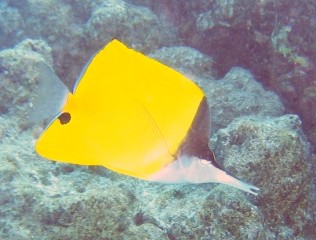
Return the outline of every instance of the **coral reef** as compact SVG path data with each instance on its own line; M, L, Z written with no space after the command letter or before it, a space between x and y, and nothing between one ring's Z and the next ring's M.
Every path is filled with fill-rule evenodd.
M90 1L47 1L29 0L21 2L6 0L0 7L0 21L6 28L0 28L4 33L0 35L0 42L3 47L11 47L18 43L18 39L22 39L26 36L30 38L39 38L44 40L51 46L54 63L57 73L70 87L72 85L79 74L81 69L91 56L96 52L106 43L113 38L117 38L125 42L136 49L148 52L158 49L159 47L169 45L176 42L175 34L171 31L163 27L163 25L152 11L147 8L126 3L122 0ZM11 19L12 24L8 24L9 18L5 17L9 14L15 20ZM19 34L19 38L15 37Z
M202 78L213 78L212 67L213 62L212 58L192 48L184 46L173 46L171 47L163 47L159 49L151 54L149 56L173 68L191 78L197 81L197 77ZM203 83L199 83L200 86Z
M52 1L28 0L24 1L4 0L0 4L0 182L0 239L237 239L314 239L316 235L315 226L316 207L315 185L312 178L316 164L316 158L312 151L315 146L315 99L316 93L314 84L315 60L315 30L315 5L310 1L295 1L290 4L286 1L202 0L197 1L99 0L78 1L62 0ZM192 78L204 91L210 104L213 134L210 143L218 159L230 173L243 180L257 185L261 190L259 196L251 196L229 186L214 184L188 185L166 185L147 182L117 174L101 167L88 167L62 164L44 160L34 153L34 143L43 127L42 125L31 126L25 117L29 112L40 81L38 63L46 62L68 86L72 86L82 67L97 50L112 38L118 38L130 46L151 56ZM294 111L300 115L285 114ZM265 89L275 90L278 95Z
M240 68L232 68L224 77L218 81L214 81L208 82L208 86L204 87L211 108L213 129L216 130L227 126L234 118L241 116L248 116L252 115L259 116L280 116L284 114L284 107L278 96L271 92L264 90L263 86L254 79L250 72Z
M52 64L51 48L47 44L47 43L41 40L30 40L28 39L16 45L13 49L7 49L0 52L0 96L1 100L0 105L0 114L10 113L10 114L18 116L18 120L21 124L25 123L25 115L30 109L30 103L33 96L32 95L36 90L38 79L38 69L37 64L43 61L50 65Z
M257 80L267 87L278 93L282 101L288 110L299 115L303 121L303 126L313 149L316 144L315 130L316 118L314 113L308 110L315 107L315 81L313 80L315 75L316 53L315 41L316 37L315 25L316 8L315 3L308 0L289 2L285 0L277 1L266 0L262 1L254 1L234 0L230 1L212 0L186 1L159 1L128 0L130 2L149 7L164 21L168 22L170 28L175 28L184 44L197 49L213 58L213 71L215 78L222 78L233 66L241 66L253 72Z
M311 164L310 147L301 131L301 122L297 115L285 115L278 118L241 117L235 120L226 128L220 129L217 133L215 139L215 148L218 158L223 159L225 168L230 172L238 176L245 175L262 188L257 204L260 208L272 227L279 226L279 224L284 223L293 229L293 235L301 235L309 227L308 223L310 216L307 207L310 199L311 175L312 173L310 167ZM253 171L253 169L260 169L260 171Z

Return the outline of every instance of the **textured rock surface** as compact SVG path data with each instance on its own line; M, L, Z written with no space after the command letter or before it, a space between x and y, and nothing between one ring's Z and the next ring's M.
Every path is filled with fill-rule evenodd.
M172 35L162 27L157 17L147 8L134 6L122 1L115 1L111 0L105 2L94 9L86 25L87 29L89 45L98 48L102 47L102 43L110 41L114 36L120 39L130 46L137 50L141 50L146 52L155 50L163 44L166 44ZM147 34L140 34L145 33Z
M277 95L264 89L261 84L256 81L249 71L239 68L232 68L225 76L225 77L217 81L208 82L204 88L211 108L212 121L212 127L215 131L220 128L226 127L234 118L241 116L281 116L284 112L284 107Z
M252 1L231 1L228 5L221 1L206 0L194 1L179 1L107 0L51 1L29 0L25 1L5 0L0 3L0 74L0 211L0 239L7 239L215 239L314 239L316 235L315 228L315 186L310 184L312 171L309 165L316 165L316 158L311 156L309 145L304 136L299 118L295 115L283 115L285 111L277 96L265 90L248 71L241 68L234 68L220 80L214 80L213 76L233 65L252 67L262 65L266 68L264 50L266 36L271 36L273 26L268 24L271 20L272 1L260 1L261 6ZM251 196L229 186L212 184L190 185L164 185L146 182L120 175L99 167L83 167L46 161L34 154L33 145L42 127L27 128L25 115L38 82L37 62L43 61L53 66L60 77L70 85L93 52L114 36L147 53L154 51L153 56L193 78L203 88L210 102L213 120L213 137L210 143L226 169L241 179L252 183L262 188L259 196ZM282 44L287 38L282 38L284 31L275 32L276 44L269 50L286 51ZM304 106L312 113L313 87L305 91L308 97ZM299 48L298 52L284 56L291 62L305 53ZM260 48L253 48L253 39L249 42L242 40L253 35L261 43ZM286 42L287 48L297 41L302 48L304 40L292 37L292 42ZM202 28L197 18L208 23L212 20L216 25ZM278 9L286 8L288 12L293 7L281 1ZM241 37L248 23L248 29L258 30ZM199 47L200 52L192 48L183 46L183 42ZM289 69L288 62L281 58L283 66L280 70ZM251 48L258 56L249 59ZM206 56L201 52L214 53L215 58ZM248 16L261 16L253 21L249 21ZM216 6L214 16L210 11L210 6ZM294 73L305 68L299 64ZM142 4L154 10L138 6L132 3ZM295 11L289 16L289 22L296 15ZM300 78L293 78L296 87ZM175 28L180 37L174 38ZM259 11L262 15L250 15ZM267 24L265 29L259 22ZM219 51L223 57L218 59ZM243 61L237 62L239 56ZM25 38L31 38L21 42Z
M274 239L278 231L285 239L297 236L308 230L309 216L307 207L308 197L308 146L301 134L300 124L296 116L285 116L266 120L255 118L240 118L218 132L213 139L213 144L220 160L224 159L224 165L231 172L242 179L258 185L261 189L259 197L249 196L239 190L223 185L208 184L198 185L165 185L149 183L118 175L102 168L90 168L59 164L44 160L32 153L32 138L28 131L18 132L18 127L12 123L12 119L1 118L1 156L0 179L4 184L0 187L1 215L1 239L39 239L38 235L45 239L71 239L75 236L80 239L89 238L99 239L110 238L125 238L136 239L140 236L156 239L185 239L189 238L202 239Z
M125 42L136 49L146 52L153 51L160 47L176 42L175 34L171 31L164 27L155 14L147 8L127 3L122 0L74 1L53 0L43 1L36 0L18 1L6 0L0 6L0 24L0 33L3 32L0 36L0 48L5 47L12 47L17 43L19 39L28 38L40 38L45 40L52 48L52 52L55 68L59 76L70 86L71 86L79 74L81 69L91 56L101 48L106 43L113 38L117 38ZM10 14L10 18L6 17Z
M310 141L316 146L316 115L308 109L315 108L316 84L314 80L316 66L316 26L315 22L316 10L315 2L308 0L295 0L290 2L286 0L275 1L267 0L260 1L252 0L235 0L225 1L219 0L179 1L162 1L128 0L131 2L150 7L162 20L167 21L170 27L177 29L179 36L184 43L212 56L214 60L213 71L219 79L235 66L241 66L252 71L258 80L268 87L277 92L288 110L299 114L303 121L303 126Z
M211 140L219 159L223 160L226 168L240 178L258 185L262 188L259 197L249 197L240 191L227 186L210 184L173 186L148 183L119 175L102 168L93 167L89 168L53 163L37 157L32 150L33 137L29 131L21 131L15 120L20 116L11 114L1 118L1 150L2 154L1 181L7 183L0 188L1 194L2 238L37 239L42 236L46 239L70 239L74 236L80 239L124 238L136 239L140 236L155 239L184 239L188 238L205 239L273 239L278 231L285 238L296 235L300 236L309 226L308 202L309 170L307 166L308 146L300 129L300 120L295 116L288 115L279 118L263 119L258 111L256 117L241 117L231 123L226 121L227 128L219 130ZM265 92L260 86L252 83L255 87L248 87L246 96L251 98L251 94L268 94L272 100L278 99L270 93ZM221 88L234 89L231 85L236 79L236 74L228 74L221 84ZM245 85L251 86L250 81L254 81L249 73L241 69L235 69L239 74L240 81L247 80ZM211 95L213 85L205 80L199 79L207 93ZM225 105L235 95L235 91L228 91L221 103ZM224 121L225 115L217 114L217 121ZM18 225L20 230L12 232ZM23 88L26 92L31 90ZM212 80L214 84L219 82ZM237 111L235 118L239 116ZM37 130L33 129L34 135Z
M4 48L8 45L8 41L11 41L11 44L14 44L22 40L24 32L23 31L23 21L21 16L18 10L14 8L9 7L5 7L4 3L0 1L0 49Z
M172 47L163 47L149 55L151 57L171 67L191 78L197 81L197 77L202 78L207 78L209 79L213 77L212 68L213 61L209 56L205 55L198 51L192 48L184 46L174 46ZM200 85L203 84L200 82L196 82Z
M284 223L293 229L293 235L302 234L309 227L310 213L307 209L310 199L311 175L312 173L310 167L311 163L310 148L301 132L301 123L297 115L285 115L283 117L263 119L258 118L244 117L237 119L226 128L219 130L216 135L216 151L218 158L224 159L224 165L227 170L237 176L245 175L260 187L261 191L257 203L271 226L277 226L281 223Z
M32 97L32 94L36 89L38 81L38 62L45 62L50 65L52 64L51 49L43 40L25 40L12 49L8 49L0 51L0 114L8 113L12 114L19 115L19 120L21 124L25 123L25 114L30 105L30 101Z

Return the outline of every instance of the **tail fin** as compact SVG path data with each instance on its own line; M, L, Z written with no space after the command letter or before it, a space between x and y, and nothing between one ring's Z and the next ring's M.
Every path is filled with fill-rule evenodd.
M226 184L255 195L258 195L259 188L253 185L244 182L228 174L223 170L214 166L210 161L197 158L198 157L186 156L181 156L177 160L173 161L164 168L150 177L148 180L166 183L193 183L195 184L212 182Z
M53 69L44 62L40 62L38 66L39 70L39 83L35 97L31 101L31 107L32 109L28 115L28 123L34 123L39 122L46 119L53 119L56 115L60 113L61 109L64 105L66 100L69 93L68 89L65 85L58 77L55 73Z

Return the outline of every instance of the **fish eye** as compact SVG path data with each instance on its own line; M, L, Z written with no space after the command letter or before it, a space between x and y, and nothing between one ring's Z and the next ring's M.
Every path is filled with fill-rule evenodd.
M63 113L59 115L58 119L59 119L61 124L63 125L69 123L71 119L71 116L69 112L63 112Z

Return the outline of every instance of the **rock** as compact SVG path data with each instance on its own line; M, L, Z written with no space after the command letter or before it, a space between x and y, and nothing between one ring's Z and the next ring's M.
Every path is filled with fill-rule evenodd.
M23 29L23 20L20 14L17 9L9 7L4 7L3 3L0 3L0 49L4 49L3 48L12 46L12 45L16 44L23 39L24 32Z
M284 224L292 229L294 235L303 235L308 226L310 216L307 207L310 200L310 196L309 191L311 187L310 151L310 147L301 129L301 122L298 116L294 115L286 115L276 118L241 117L233 121L227 128L221 129L215 135L213 141L218 159L222 160L227 171L242 179L246 180L261 188L257 204L262 210L266 219L273 228L278 229L280 225Z
M108 42L114 38L117 38L134 49L140 50L144 52L148 52L153 51L164 45L171 43L172 35L164 29L155 14L147 8L142 7L129 4L121 0L118 1L108 0L96 8L91 15L86 26L88 35L87 39L89 46L97 49L103 46L104 43Z
M139 226L130 226L128 230L126 235L122 238L125 239L139 239L150 240L154 239L165 240L170 240L170 239L167 234L168 233L165 233L160 229L151 224L143 224Z
M19 39L26 38L42 38L49 44L52 49L52 54L54 61L54 68L58 76L71 88L76 79L79 75L82 68L96 52L113 38L117 38L131 47L148 53L157 49L162 46L169 45L176 42L175 33L165 28L154 13L147 8L127 3L122 0L90 1L55 1L49 0L45 1L33 0L29 0L17 3L16 1L6 0L8 5L0 5L0 20L2 15L7 19L13 20L2 30L7 34L3 40L1 35L0 42L3 41L12 46L11 36L19 35ZM10 13L10 18L6 17Z
M285 115L284 107L277 96L263 88L254 77L281 93L284 99L298 103L308 123L306 132L313 134L313 101L315 97L315 89L312 82L314 58L308 58L310 70L305 63L307 54L314 52L314 45L306 45L306 39L314 39L314 32L304 30L315 28L314 21L308 21L314 11L300 11L312 5L311 1L297 1L293 6L283 1L275 5L273 1L223 1L203 0L199 1L95 0L46 0L29 0L23 1L5 0L0 3L0 43L3 49L0 53L0 183L0 239L205 239L315 239L315 186L311 185L312 173L310 165L315 165L315 155L311 157L310 148L302 132L299 118L295 115ZM252 196L231 187L219 184L183 185L167 185L146 182L118 174L98 166L90 167L62 164L40 158L34 152L34 143L42 127L31 129L24 125L25 118L23 114L28 108L38 81L37 62L45 62L52 66L60 77L71 87L82 67L94 53L108 41L116 36L132 47L147 53L190 77L200 85L209 99L213 121L213 136L211 142L218 159L230 173L261 188L259 196ZM275 10L285 9L284 13L279 12L278 19L283 19L275 25ZM231 66L245 66L253 72L253 77L247 69L235 68L228 72ZM293 23L291 31L287 32L287 23ZM225 74L224 78L217 80L213 78ZM136 6L136 2L152 8ZM216 5L215 12L210 11Z
M213 74L212 73L212 66L213 62L212 58L192 48L185 46L174 46L172 47L163 47L159 49L151 54L149 56L163 63L168 66L177 70L182 73L188 77L193 79L196 81L200 78L212 78Z
M274 235L263 220L263 218L258 207L253 204L240 192L220 184L219 186L213 189L211 193L203 204L203 211L201 211L201 218L203 222L207 227L209 234L208 238L203 239L250 239L268 239L273 238Z
M144 200L140 198L144 224L152 224L157 226L167 232L170 239L221 239L225 237L231 239L254 239L253 236L262 236L261 240L265 236L274 235L269 230L265 224L258 208L251 203L244 193L231 187L223 185L206 184L197 186L193 185L164 187L162 194L155 196L154 192L144 188L148 192Z
M212 123L212 128L215 132L219 129L225 127L234 119L240 116L248 116L252 115L259 116L281 116L284 112L284 107L277 95L272 92L266 91L254 78L247 70L234 67L221 80L204 82L202 87L206 94L211 109Z
M21 124L26 121L25 116L29 112L30 102L37 86L38 78L38 62L45 62L48 64L52 64L51 49L47 44L47 43L41 40L33 40L27 39L22 42L11 49L2 50L0 53L0 96L1 100L0 105L0 114L9 113L17 115Z
M130 196L129 191L116 187L114 188L108 188L105 192L88 191L82 194L76 199L72 199L65 196L64 198L60 198L56 205L52 203L51 207L47 206L39 212L42 231L49 230L53 232L46 239L53 239L57 236L62 239L70 239L71 235L79 239L119 239L126 235L126 231L130 224L134 198Z

